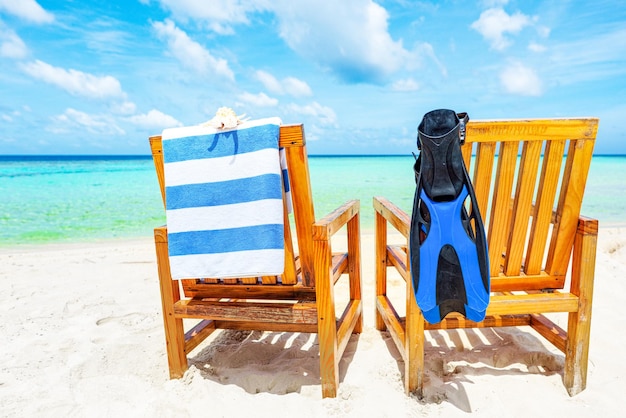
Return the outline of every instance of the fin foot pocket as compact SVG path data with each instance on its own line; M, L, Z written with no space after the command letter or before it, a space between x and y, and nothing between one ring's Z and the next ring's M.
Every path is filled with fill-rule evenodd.
M440 309L440 319L443 319L449 312L458 312L464 315L466 311L464 307L467 303L466 291L460 264L458 256L454 248L449 244L445 244L441 249L437 265L436 292L436 302Z

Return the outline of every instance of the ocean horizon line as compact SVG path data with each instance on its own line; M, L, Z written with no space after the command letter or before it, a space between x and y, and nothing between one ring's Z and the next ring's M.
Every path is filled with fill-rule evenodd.
M33 161L40 160L70 160L72 159L79 160L100 159L98 160L117 159L148 159L152 158L152 154L0 154L0 161L12 161L29 160ZM405 157L412 156L411 152L406 154L309 154L308 158L316 158L320 157L329 158L364 157L378 158L381 157ZM617 153L613 154L604 153L602 154L593 154L594 157L626 157L626 154Z
M101 160L124 159L145 159L152 158L152 154L4 154L0 156L0 161L25 160L35 161L38 160L60 160L64 159L71 160L85 160L96 159ZM309 154L309 158L322 157L334 158L351 157L404 157L411 156L411 154Z

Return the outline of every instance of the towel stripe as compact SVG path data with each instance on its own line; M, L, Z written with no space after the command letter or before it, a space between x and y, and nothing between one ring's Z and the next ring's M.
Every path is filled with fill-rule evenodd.
M252 152L225 157L198 159L165 164L164 168L168 186L175 186L179 185L216 182L256 176L271 173L280 174L279 157L276 143L273 150L268 148Z
M265 224L284 225L282 206L282 201L277 198L237 204L205 207L197 207L173 210L167 212L168 226L168 233L174 233L201 230L207 230L230 229Z
M170 256L174 256L190 254L218 254L236 251L258 250L265 249L284 249L283 224L280 225L259 225L234 229L194 231L175 233L168 233L168 243Z
M275 174L268 174L260 176L216 183L207 183L175 186L171 187L166 187L167 205L167 210L175 210L185 208L205 206L228 205L258 200L273 199L278 199L282 200L282 195L280 187L281 183L281 179L279 175Z
M257 250L255 251L245 251L220 254L199 254L170 257L170 264L172 271L178 271L181 277L194 278L208 278L219 277L223 278L234 277L252 277L276 275L283 273L283 265L277 265L276 260L280 259L284 256L282 250ZM234 266L232 265L241 265L241 260L249 260L250 266L235 273L223 274ZM198 274L201 270L202 274Z
M207 135L207 128L198 129L197 127L181 128L164 131L163 136L164 162L169 163L198 159L223 157L244 154L263 148L277 148L278 140L276 125L252 126L246 124L235 130L229 131L216 131ZM175 143L170 142L170 139L175 139ZM170 133L166 131L175 131Z

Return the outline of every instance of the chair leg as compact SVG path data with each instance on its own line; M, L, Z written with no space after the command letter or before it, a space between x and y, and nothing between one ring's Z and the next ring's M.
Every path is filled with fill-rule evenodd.
M363 329L362 296L361 254L360 229L360 217L358 213L348 222L347 228L348 238L349 268L350 294L351 301L358 301L361 307L361 312L353 330L353 333L362 333Z
M425 322L423 315L416 302L411 282L407 282L407 295L405 335L405 391L407 395L411 393L416 393L418 397L422 398L423 392L424 358Z
M172 280L170 284L162 283L162 290L164 325L170 378L181 378L188 368L188 364L185 349L185 338L182 318L174 318L173 305L179 298L178 281ZM163 289L163 287L170 287L169 296Z
M597 242L597 220L582 221L580 221L574 244L572 267L571 292L579 297L578 311L569 314L568 323L568 331L565 355L566 355L564 375L564 384L570 396L574 396L584 390L586 385L591 320L593 288Z
M320 373L323 397L336 397L339 383L339 368L337 330L334 296L331 280L331 262L332 258L331 254L330 243L326 240L315 241L316 248L315 271L317 272L316 279L316 292L318 315L318 336L320 355Z
M171 279L167 243L167 235L159 229L155 229L155 240L161 297L166 344L170 378L181 378L184 374L188 367L187 359L185 349L185 339L183 321L179 318L175 318L173 308L174 304L180 300L180 296L179 281Z
M376 329L380 331L386 331L386 325L377 307L377 301L379 296L383 296L387 294L387 270L386 257L387 235L387 223L384 217L376 210L375 231L375 281L376 291L375 295L376 299L374 304L375 308L375 321Z

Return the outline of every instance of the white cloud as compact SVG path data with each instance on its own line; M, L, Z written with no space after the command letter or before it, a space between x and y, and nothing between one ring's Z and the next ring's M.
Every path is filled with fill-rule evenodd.
M256 78L260 81L269 92L276 94L285 94L281 84L274 76L267 72L262 70L257 70L255 74Z
M210 29L220 34L233 34L232 24L244 24L248 23L247 14L252 11L263 8L263 1L239 0L213 0L209 1L201 0L158 0L163 8L169 10L177 20L185 20L192 19L206 22Z
M9 29L3 29L1 21L0 24L0 57L4 57L16 59L20 59L25 57L28 53L28 49L22 39L13 31Z
M303 115L310 116L317 118L322 124L329 125L334 125L337 120L337 116L332 108L320 105L318 102L312 102L311 104L303 106L294 104L289 105L288 109L294 113Z
M26 20L36 23L49 23L54 21L54 16L45 10L34 0L0 0L0 9Z
M255 94L244 92L237 97L246 104L262 107L272 107L278 105L278 100L274 98L269 97L264 93Z
M182 126L183 124L172 116L165 114L158 110L152 109L146 114L141 114L132 116L127 119L131 122L136 125L146 128L162 129L166 128Z
M167 19L163 22L154 22L153 27L156 31L158 36L167 42L169 51L184 66L191 69L200 74L212 73L221 76L230 80L234 80L234 74L228 65L228 62L224 59L215 58L210 52L201 45L193 40L183 31L176 26L173 21Z
M267 72L259 70L255 74L257 79L261 82L268 91L272 93L281 95L286 94L296 97L311 96L312 94L312 90L306 82L293 77L289 77L285 78L281 81L277 80L274 76Z
M500 7L505 5L508 4L509 0L482 0L481 2L482 6L487 8Z
M111 104L110 108L113 113L124 115L131 115L135 113L136 111L136 107L135 103L127 101L123 101L125 102Z
M544 52L548 49L545 46L534 42L532 42L528 45L528 49L531 51L536 52Z
M309 85L305 82L296 78L292 77L288 77L282 80L284 89L287 94L297 97L310 96L312 95L312 91Z
M542 83L535 71L531 68L525 66L520 63L512 63L500 73L500 79L501 83L507 93L526 96L540 96L542 93Z
M109 135L113 134L120 135L124 135L125 131L119 127L111 117L106 115L91 115L69 107L63 114L52 117L53 125L47 129L54 133L60 133L75 132L78 130L94 134L105 134Z
M311 60L332 71L342 79L349 82L383 82L391 75L415 59L414 54L404 48L401 40L395 41L388 32L388 12L378 4L370 0L314 1L300 1L296 4L289 0L272 1L272 7L279 20L280 35L289 47L304 57Z
M492 49L499 50L505 50L511 43L510 39L504 36L506 33L515 34L521 31L523 28L531 23L531 19L527 16L518 12L512 15L510 15L500 8L492 8L481 13L479 19L471 24L471 28L479 32L490 44Z
M406 92L415 91L419 90L419 85L412 77L407 79L397 80L392 84L391 89L394 91Z
M551 30L549 27L545 26L538 26L536 29L540 37L547 38L550 34Z
M61 88L74 95L100 99L114 97L125 97L126 95L122 90L120 83L115 77L109 76L97 76L72 69L67 70L62 68L56 67L42 61L38 60L22 65L23 70L33 77Z
M24 116L22 111L18 110L14 110L9 112L4 113L0 113L0 120L2 120L9 123L19 123L19 120ZM30 109L26 106L22 106L22 109L26 112L30 112Z
M419 62L421 50L407 50L403 45L402 40L394 40L388 30L388 12L374 0L297 0L218 0L208 2L200 0L159 0L162 7L172 12L173 18L179 21L193 20L201 24L205 23L215 31L221 34L234 34L233 27L238 24L250 24L249 14L261 11L275 13L280 36L290 48L302 56L335 74L342 80L352 83L383 83L388 81L389 76L401 69L414 66ZM293 85L293 95L303 95L307 90L299 90L303 85Z

